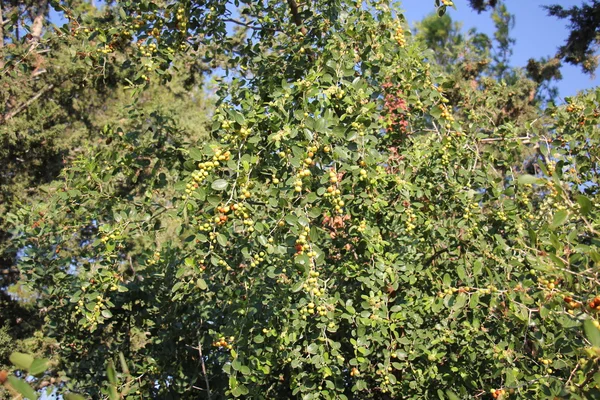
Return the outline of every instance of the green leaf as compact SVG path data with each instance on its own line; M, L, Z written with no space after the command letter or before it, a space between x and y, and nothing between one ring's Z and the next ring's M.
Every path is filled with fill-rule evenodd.
M447 396L449 400L460 400L460 399L454 392L450 390L446 390L446 396Z
M582 195L577 195L575 198L580 206L580 210L583 215L585 216L589 214L592 208L592 203L586 196Z
M116 385L116 373L113 362L111 361L110 360L107 366L107 376L110 384L112 385Z
M300 291L303 287L304 283L303 281L298 281L297 283L292 286L290 290L291 290L292 293L296 293Z
M289 214L285 216L285 220L288 224L293 225L297 224L298 220L298 219L296 216Z
M586 338L587 338L594 347L600 347L600 330L596 327L591 319L588 319L584 321L583 325Z
M247 366L241 366L239 370L243 375L249 375L251 372L250 368Z
M63 394L63 396L64 400L85 400L87 399L83 396L79 394L75 393L65 393L67 394Z
M110 385L108 391L109 389L109 399L112 400L119 400L119 396L120 397L116 388L114 385Z
M568 215L568 211L566 210L558 210L554 215L552 223L550 226L553 229L558 227L564 223L567 219Z
M212 183L211 188L214 190L221 191L226 189L228 185L228 182L223 179L220 179L216 180Z
M539 184L544 181L542 179L529 174L525 174L518 177L518 182L521 184Z
M35 359L32 363L29 369L29 373L32 375L37 377L42 375L47 369L48 365L48 359L42 358L44 359Z
M107 309L103 309L101 313L104 318L111 318L113 315L111 311Z
M126 361L125 356L123 352L119 352L119 359L121 367L122 372L125 374L129 374L130 373L129 368Z
M208 288L207 284L204 279L200 278L198 278L196 284L197 287L201 290L206 290Z
M27 370L28 371L32 364L34 360L34 357L28 354L16 352L15 352L11 354L9 358L10 362L18 368L23 370Z
M216 238L217 238L217 242L223 247L225 247L227 244L227 238L226 236L222 234L218 234Z
M38 395L31 387L27 382L14 376L8 376L8 382L12 388L20 394L25 398L31 400L38 400Z
M460 280L465 281L466 277L467 277L465 269L462 265L458 265L456 269L457 274Z
M233 392L231 392L234 397L239 397L248 394L249 391L248 391L247 387L241 384L240 384L231 391Z
M202 161L204 157L204 154L198 149L194 148L189 150L189 156L196 161Z

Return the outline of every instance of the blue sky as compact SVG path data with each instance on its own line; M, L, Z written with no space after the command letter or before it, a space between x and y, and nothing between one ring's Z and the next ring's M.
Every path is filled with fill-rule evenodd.
M508 11L515 15L515 26L511 34L516 40L512 61L513 66L525 66L529 58L537 58L545 56L552 56L568 36L567 21L547 16L546 10L542 9L542 5L560 4L566 7L582 4L582 0L505 0ZM473 27L482 32L491 36L495 30L489 12L478 14L469 7L467 0L453 0L458 10L450 9L450 14L453 19L462 23L465 31ZM579 91L600 85L600 77L593 79L588 75L582 73L579 67L564 64L561 70L564 79L556 84L561 98L574 95ZM411 24L420 20L434 9L432 0L403 0L402 5L407 19Z

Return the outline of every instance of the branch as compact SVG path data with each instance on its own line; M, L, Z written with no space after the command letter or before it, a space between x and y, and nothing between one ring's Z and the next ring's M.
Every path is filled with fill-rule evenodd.
M448 247L446 247L434 252L434 254L424 261L424 265L427 266L431 265L432 262L440 255L449 251Z
M2 118L1 122L5 122L13 118L19 113L30 106L34 102L45 93L49 91L55 87L52 83L41 90L35 95L31 98L17 107L17 108L7 114Z
M303 22L301 17L300 16L298 8L298 5L295 0L287 0L288 4L290 8L294 22L300 29L300 30L304 36L307 32L306 27L302 26Z
M223 21L227 22L231 22L241 26L243 26L251 29L258 30L263 28L259 27L253 25L249 23L243 22L239 20L231 18L224 18Z
M482 143L487 143L505 141L514 141L518 140L522 142L523 144L527 144L531 142L531 137L527 136L523 136L525 137L505 138L485 138L478 141Z
M202 373L203 373L206 385L207 396L208 400L211 400L211 393L208 376L206 370L204 359L202 351L202 341L199 341L197 350L198 350L200 358L201 363ZM202 320L201 323L202 325ZM200 389L202 388L197 388Z

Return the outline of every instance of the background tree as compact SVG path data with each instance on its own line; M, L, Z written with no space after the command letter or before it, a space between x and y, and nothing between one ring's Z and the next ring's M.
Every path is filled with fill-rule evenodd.
M151 84L143 94L135 97L126 86L127 70L116 63L106 63L102 66L93 66L81 47L82 38L94 35L94 30L109 24L92 2L3 2L0 8L1 22L0 61L1 65L0 152L0 223L0 330L6 350L0 356L0 367L10 365L8 356L14 349L45 356L54 352L54 342L44 337L39 330L44 316L31 300L37 295L27 290L16 267L17 257L21 249L13 247L11 240L13 225L10 216L24 204L36 203L48 195L39 188L61 179L61 171L101 141L111 151L117 148L105 134L114 126L129 129L151 115L175 122L179 139L189 144L196 143L206 136L207 116L210 112L210 85L205 85L204 73L211 69L204 57L180 58L172 67L178 69L168 84ZM71 36L53 26L47 19L51 9L60 17L72 17ZM139 122L130 119L128 108L134 101ZM216 65L222 63L221 59L209 61ZM120 143L120 151L127 151Z
M580 66L584 72L593 74L598 66L598 59L597 55L598 47L598 36L600 24L600 3L596 0L590 2L586 1L582 2L581 7L576 5L568 8L558 4L549 6L544 6L548 11L548 15L569 21L569 35L564 45L560 46L556 54L553 58L564 61L570 64ZM498 6L499 3L502 8L502 2L495 1L469 0L471 7L479 13ZM555 70L556 66L551 68Z

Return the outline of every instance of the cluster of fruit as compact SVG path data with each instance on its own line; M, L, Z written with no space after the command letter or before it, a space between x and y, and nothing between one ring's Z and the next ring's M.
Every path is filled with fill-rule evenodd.
M308 169L300 169L296 175L296 179L294 182L294 190L297 192L301 192L303 188L303 181L302 179L310 176L311 174L310 170Z
M265 255L266 255L264 251L262 251L257 254L254 255L252 261L250 262L250 266L253 267L258 266L259 263L264 261L265 259L264 260Z
M320 296L324 293L323 289L320 288L318 278L320 274L316 271L310 271L309 276L310 274L310 276L303 285L304 290L316 296Z
M320 306L316 306L314 302L309 302L306 307L301 308L300 311L301 314L303 319L306 319L306 315L314 314L320 316L326 316L327 314L327 308L324 306L318 305Z
M499 264L502 263L502 259L494 254L486 250L486 251L483 252L484 256L494 261Z
M414 213L411 208L406 208L405 212L406 218L406 230L409 234L413 232L416 227L416 217Z
M490 392L493 398L496 399L501 399L506 397L507 395L507 394L506 390L502 389L491 389Z
M479 209L479 205L476 203L471 203L466 207L465 208L463 216L464 219L470 219L473 214L474 211L478 209Z
M367 172L366 170L361 168L359 172L359 180L362 181L366 180L367 178Z
M239 131L239 137L242 139L244 139L248 137L252 132L251 128L245 127L241 127Z
M220 337L218 341L213 342L213 346L215 347L222 348L231 349L235 338L232 336L230 336L228 342L225 337Z
M138 43L138 47L141 55L146 57L150 57L155 53L157 52L157 45L154 43L150 43L146 44L142 43Z
M310 249L310 247L308 243L308 235L311 229L307 226L303 228L303 233L300 234L295 244L296 254L301 255L302 253L303 255L306 250ZM307 255L312 256L312 252L309 253L311 254L307 254Z
M102 236L100 240L101 240L102 243L105 243L109 241L113 241L121 238L121 232L117 230L115 230L110 234Z
M541 285L544 285L547 289L552 290L556 288L560 283L561 282L557 279L553 278L548 279L544 278L539 278L538 281Z
M402 26L398 26L396 29L395 33L394 38L401 47L404 47L406 43L405 35L404 33L404 29Z
M358 228L358 231L362 233L366 228L366 220L364 219L362 219L359 224Z
M447 295L451 295L457 293L463 293L478 292L482 294L490 294L498 291L497 287L493 285L488 285L487 287L481 288L473 288L468 286L456 287L447 288L442 291L438 292L438 297L442 298Z
M506 214L503 210L499 210L496 214L497 219L503 222L507 221L508 218Z
M366 130L364 125L362 123L356 122L352 122L351 126L359 133L359 136L363 136L366 134Z
M324 198L329 198L333 206L336 213L341 214L343 213L343 209L345 202L341 198L341 191L336 185L339 179L337 174L333 169L329 173L329 181L331 185L327 187L326 191L324 194Z
M158 263L159 261L163 261L161 259L161 254L158 250L154 252L152 258L148 259L146 263L149 265L154 265Z
M590 301L588 305L589 305L590 309L598 311L600 311L600 295L597 295ZM594 322L596 322L595 320Z
M324 91L325 95L329 98L334 98L341 99L344 95L344 90L340 87L335 85L330 87Z

